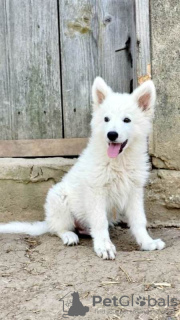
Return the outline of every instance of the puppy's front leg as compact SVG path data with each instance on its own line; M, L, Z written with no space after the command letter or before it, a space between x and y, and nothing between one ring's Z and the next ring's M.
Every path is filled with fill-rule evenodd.
M94 195L92 199L92 201L89 205L87 212L88 212L88 219L93 240L94 244L94 250L98 256L103 258L104 259L115 259L116 251L116 249L112 242L111 242L108 229L108 223L106 210L105 205L105 198L101 195Z
M146 218L144 210L143 195L143 189L141 188L134 188L130 196L130 198L126 209L126 213L131 231L135 238L137 242L140 246L142 250L156 250L156 249L160 250L164 248L165 244L161 239L157 239L153 240L149 235L146 229Z

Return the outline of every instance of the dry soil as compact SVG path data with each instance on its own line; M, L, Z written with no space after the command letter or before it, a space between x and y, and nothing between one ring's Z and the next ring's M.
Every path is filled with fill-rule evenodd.
M140 251L127 229L116 227L111 233L111 237L117 248L117 257L115 261L105 261L97 257L92 248L92 241L89 237L81 238L80 244L75 247L64 247L58 237L47 235L34 238L22 235L1 235L1 252L0 267L1 279L0 302L0 319L7 320L28 320L32 319L59 320L67 316L67 312L72 303L71 294L75 291L79 293L80 299L84 306L89 306L89 311L85 316L67 317L73 319L83 319L87 320L94 319L126 319L131 320L136 319L147 320L164 319L169 320L180 319L180 230L176 228L155 229L149 230L153 237L160 237L168 244L163 251L147 252ZM93 307L93 295L102 297L102 302ZM123 296L121 303L114 307L112 299L115 295L118 299ZM112 300L105 300L111 306L103 306L103 300L107 298ZM59 300L65 295L63 312L63 301ZM176 298L172 304L172 298Z

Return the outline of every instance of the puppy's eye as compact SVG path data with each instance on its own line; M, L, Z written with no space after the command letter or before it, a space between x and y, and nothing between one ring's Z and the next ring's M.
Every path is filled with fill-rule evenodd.
M109 122L111 120L107 117L105 117L104 120L105 122Z
M128 118L124 118L123 122L128 123L132 121Z

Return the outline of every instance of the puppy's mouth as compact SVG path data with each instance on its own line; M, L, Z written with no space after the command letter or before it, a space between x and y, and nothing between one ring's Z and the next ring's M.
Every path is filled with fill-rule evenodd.
M108 148L107 152L109 157L111 158L115 158L122 152L128 141L129 140L126 140L122 143L115 143L111 142L107 145L109 145Z

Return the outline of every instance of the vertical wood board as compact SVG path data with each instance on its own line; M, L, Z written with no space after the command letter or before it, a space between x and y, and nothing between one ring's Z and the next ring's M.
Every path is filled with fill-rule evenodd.
M140 84L147 80L151 78L151 64L150 43L150 31L149 10L149 0L135 0L135 4L136 8L135 12L136 18L136 22L137 44L137 71L138 83Z
M132 85L131 81L134 75L135 61L132 68L130 56L127 50L118 50L125 47L128 39L131 38L131 48L135 43L134 4L133 0L125 0L115 1L107 0L103 1L89 0L82 1L76 0L72 1L68 0L59 1L60 9L60 27L61 49L62 75L63 108L65 137L87 137L90 132L90 128L89 124L91 116L91 88L94 78L100 74L115 91L124 92L129 92Z
M1 0L0 3L0 98L0 139L29 139L62 138L62 121L60 79L59 46L58 24L57 1L55 0L48 1L38 0Z

